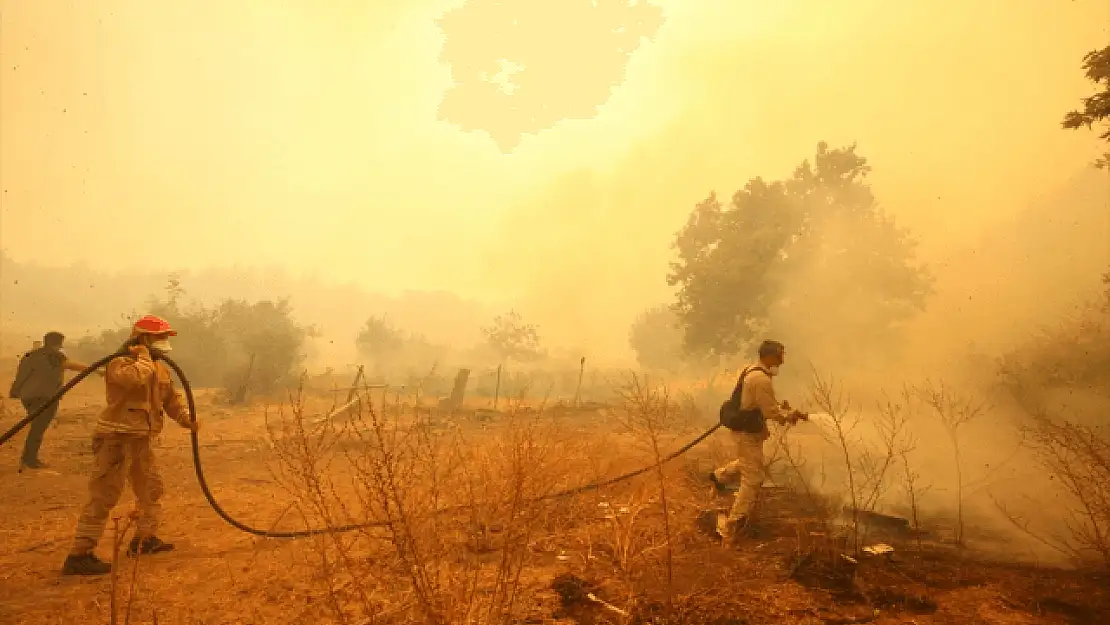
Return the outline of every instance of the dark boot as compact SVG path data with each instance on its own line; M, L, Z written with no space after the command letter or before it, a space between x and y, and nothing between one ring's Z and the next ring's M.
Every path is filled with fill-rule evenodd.
M68 575L91 576L109 574L112 569L112 564L101 561L94 553L86 553L88 554L74 555L72 554L66 557L63 568L62 575Z
M45 469L49 468L49 465L37 459L31 460L23 460L21 463L21 470L26 469L36 470Z
M171 551L174 549L174 545L163 541L155 536L152 536L141 539L137 537L131 540L128 549L128 555L132 556L157 553Z

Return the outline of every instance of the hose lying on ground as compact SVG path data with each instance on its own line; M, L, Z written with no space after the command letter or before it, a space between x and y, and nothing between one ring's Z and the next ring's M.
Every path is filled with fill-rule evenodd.
M207 502L220 518L236 529L257 536L269 538L298 538L378 527L387 527L391 523L384 521L370 522L292 531L278 531L255 528L236 519L223 509L212 493L205 476L200 455L198 436L196 432L190 432L193 465L198 483ZM8 441L49 407L59 401L69 391L89 375L115 358L130 355L130 351L125 348L95 362L79 373L43 404L0 436L0 446ZM603 488L641 475L655 468L657 464L652 464L636 470L608 479L530 499L529 503L568 497ZM190 383L180 366L165 354L152 350L153 357L164 361L176 374L182 385L191 418L196 421L197 417L194 397ZM719 428L721 424L716 424L679 449L659 460L658 464L664 464L682 455L706 439ZM467 505L436 510L435 515L465 509Z

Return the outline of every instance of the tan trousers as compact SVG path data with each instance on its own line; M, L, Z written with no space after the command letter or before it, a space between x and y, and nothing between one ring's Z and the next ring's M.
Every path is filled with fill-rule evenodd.
M756 500L765 477L764 453L763 444L765 439L763 435L738 432L729 432L734 441L736 457L733 461L715 471L718 480L722 482L734 481L738 472L740 477L740 486L726 520L733 522L748 515Z
M150 437L109 434L94 436L92 443L94 466L89 482L89 498L78 521L72 554L78 555L93 552L103 533L110 514L120 499L126 482L130 481L136 500L136 506L139 514L135 536L141 538L154 535L158 525L160 510L159 501L163 493L163 483L154 459Z

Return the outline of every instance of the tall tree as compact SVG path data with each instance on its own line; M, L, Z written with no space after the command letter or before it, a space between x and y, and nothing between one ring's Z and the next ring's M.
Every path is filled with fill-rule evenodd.
M227 299L215 310L216 326L225 344L230 348L228 388L239 391L239 399L245 399L247 391L266 394L274 392L291 380L304 361L305 340L318 336L315 328L303 326L294 319L292 306L288 299L251 302Z
M683 336L678 316L671 306L659 305L643 311L632 325L629 334L629 345L635 352L638 364L644 369L676 372L684 365Z
M520 314L515 311L511 310L506 314L496 316L491 326L482 328L483 333L486 337L489 347L496 353L503 362L510 360L521 362L536 360L542 356L539 333L537 325L525 323Z
M1095 124L1105 124L1105 129L1099 137L1110 144L1110 46L1087 53L1084 57L1082 65L1086 77L1096 85L1098 89L1094 94L1082 100L1083 109L1072 111L1066 114L1062 123L1065 129L1093 128ZM1106 286L1103 305L1105 310L1110 311L1110 269L1103 277L1103 281ZM1097 168L1110 169L1110 150L1094 163Z
M390 359L396 358L403 349L406 341L404 332L396 328L382 315L368 318L356 338L356 348L361 355L370 361L376 372L380 373Z
M1092 51L1085 55L1082 66L1086 77L1098 87L1096 93L1082 100L1083 109L1069 112L1064 116L1063 127L1067 129L1092 128L1097 123L1106 125L1100 137L1110 144L1110 46ZM1110 269L1102 278L1106 286L1103 305L1105 311L1110 312ZM1110 169L1110 149L1094 163L1097 168Z
M247 302L243 300L227 299L216 308L207 308L197 303L185 307L181 303L186 294L179 275L172 274L163 290L164 296L149 298L147 310L168 320L179 334L172 341L172 357L189 374L191 382L199 387L224 387L233 402L244 400L251 393L272 393L293 379L303 362L307 340L319 336L314 328L303 326L295 320L289 300ZM74 346L74 356L88 360L99 358L118 349L129 336L131 323L142 313L122 317L120 326L78 339Z
M1102 49L1089 52L1084 57L1082 67L1087 78L1096 84L1098 90L1092 95L1082 100L1083 106L1082 110L1071 111L1065 115L1062 125L1065 129L1092 128L1096 124L1107 124L1100 137L1110 143L1110 124L1107 123L1110 118L1110 45ZM1108 152L1096 162L1096 166L1103 168L1110 166L1110 152Z
M673 263L667 282L679 288L676 309L684 329L684 347L690 354L731 355L746 350L759 332L780 334L784 326L775 317L788 317L794 329L807 317L811 326L834 324L844 337L878 336L922 309L933 285L930 273L916 261L915 242L880 209L865 179L870 169L865 158L857 154L854 146L832 150L822 141L812 162L805 160L787 180L768 182L759 177L751 180L724 206L713 193L694 208L684 228L675 237L678 260Z

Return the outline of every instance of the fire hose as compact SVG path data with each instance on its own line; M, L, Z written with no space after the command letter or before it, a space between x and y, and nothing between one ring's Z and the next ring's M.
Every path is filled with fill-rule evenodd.
M391 525L390 521L377 521L292 531L279 531L260 529L249 525L231 516L220 504L211 491L203 469L197 432L193 430L190 434L192 460L198 484L207 503L220 518L236 529L256 536L270 538L299 538L379 527L383 528ZM721 425L717 423L677 450L660 459L656 463L604 480L529 499L527 503L532 503L574 496L599 489L637 477L684 454L714 433ZM126 347L97 361L80 372L45 402L0 436L0 445L4 444L87 377L116 358L130 356L130 351ZM191 385L181 367L164 353L151 349L152 358L162 360L175 372L182 386L191 419L196 422L196 407ZM465 505L436 510L433 514L439 514L466 509Z

